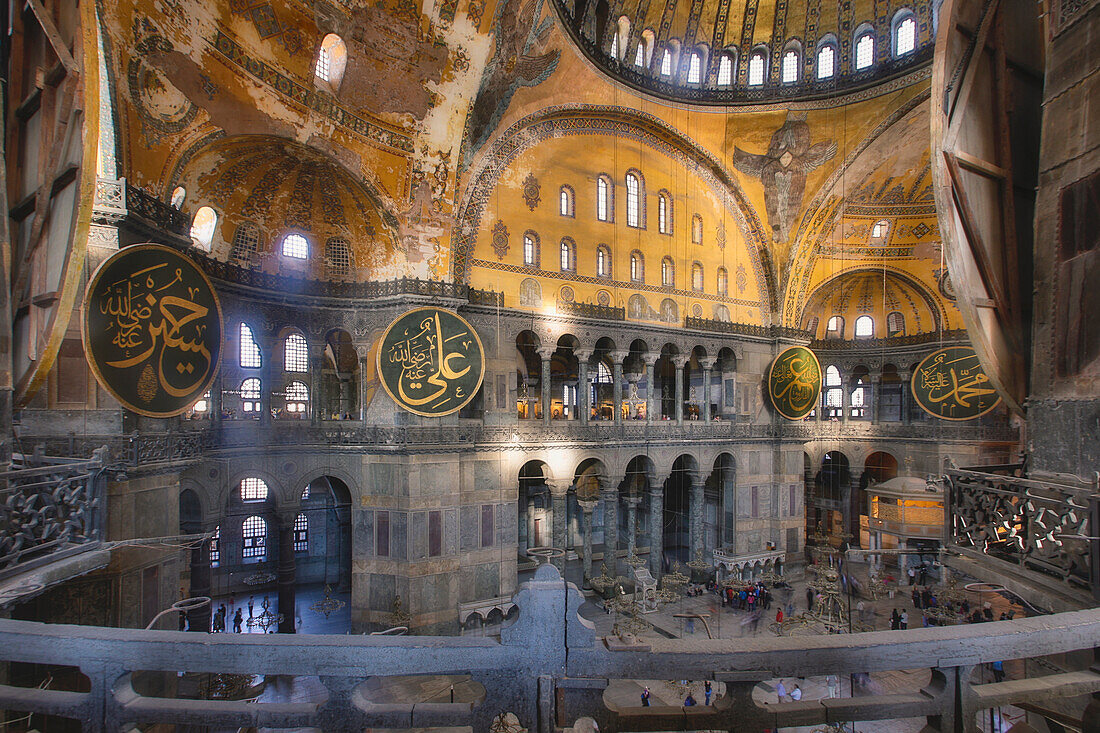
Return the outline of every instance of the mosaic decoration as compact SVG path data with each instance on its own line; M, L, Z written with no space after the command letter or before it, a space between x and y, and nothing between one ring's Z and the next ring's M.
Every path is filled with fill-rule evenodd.
M126 247L108 258L96 271L86 291L82 335L88 362L98 382L127 409L148 417L171 417L186 411L210 388L218 369L222 349L223 325L221 306L209 279L189 258L167 246L149 244Z
M956 301L956 293L947 268L938 269L932 271L937 283L939 291L944 297L953 302Z
M295 81L264 62L249 56L239 44L219 29L211 45L212 49L229 62L297 104L323 115L337 125L356 134L370 142L388 147L404 153L413 153L414 146L410 136L383 127L359 116L336 103L333 98Z
M312 163L305 163L299 169L298 175L289 201L288 201L284 217L284 225L288 227L296 227L307 228L311 225L313 192L317 177L317 166Z
M804 114L790 114L782 126L773 133L767 152L763 154L752 154L735 147L732 161L734 166L744 174L760 179L763 184L766 210L774 241L787 242L796 215L802 205L807 174L832 159L837 151L836 140L827 140L811 145L811 133Z
M186 129L196 118L198 111L185 94L176 88L162 72L145 59L150 54L168 53L173 50L171 43L159 35L149 35L137 41L127 67L127 80L131 100L138 113L147 143L152 147L163 137L175 135Z
M444 416L459 410L473 399L481 385L484 374L484 351L478 334L467 321L452 311L435 308L417 308L400 316L385 330L377 354L377 367L380 380L387 394L403 409L418 415L432 417Z
M984 370L974 349L968 346L949 346L934 352L924 359L914 371L911 380L912 394L918 405L929 414L943 419L957 421L974 419L994 409L1001 401Z
M743 294L747 286L748 279L746 271L743 264L738 264L735 277L735 282L738 289L739 293Z
M608 307L611 302L611 297L610 293L604 290L597 291L597 304L604 307Z
M725 224L724 220L718 224L716 232L716 242L717 246L720 250L724 250L726 243L726 237L727 237Z
M769 398L778 413L789 420L798 420L804 418L817 404L821 389L822 375L820 364L814 352L804 346L796 346L787 349L777 356L769 369L767 381Z
M569 286L563 286L560 291L560 299L564 302L568 303L572 303L575 299L575 294L573 288Z
M697 318L702 318L703 312L701 304L694 304L692 307L692 315Z
M492 244L493 250L499 260L503 260L509 250L509 233L507 227L503 222L498 220L494 226L492 237Z
M540 201L540 186L538 181L533 174L529 172L523 183L523 198L529 210L534 211L537 207Z

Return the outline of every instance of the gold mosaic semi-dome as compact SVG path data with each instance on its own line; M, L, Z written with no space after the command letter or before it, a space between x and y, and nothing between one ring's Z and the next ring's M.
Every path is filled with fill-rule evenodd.
M802 316L801 327L812 332L817 339L836 338L845 339L896 336L910 336L957 327L957 310L948 315L943 303L915 278L895 271L867 268L843 274L828 280L818 287L810 297Z
M665 98L708 104L731 105L834 96L837 92L867 88L904 76L930 63L934 38L932 1L875 3L863 0L838 5L819 1L761 3L756 0L734 3L724 0L654 2L635 0L610 5L606 0L552 0L574 43L598 68L634 88ZM860 44L866 35L872 40L868 46Z
M218 259L243 268L313 279L350 280L388 279L397 273L396 221L366 184L335 161L313 149L288 140L262 136L237 136L214 141L187 160L173 185L183 198L183 210L198 222L210 221L209 209L215 214L214 224L204 241L201 231L191 230L195 244ZM207 207L205 219L199 212Z

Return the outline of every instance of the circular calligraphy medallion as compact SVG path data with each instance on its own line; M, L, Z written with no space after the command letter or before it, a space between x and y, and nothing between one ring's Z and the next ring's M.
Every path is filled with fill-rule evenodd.
M402 408L417 415L432 417L448 415L461 409L474 397L481 385L484 374L484 350L479 336L470 324L454 312L438 308L427 307L412 310L398 317L383 334L377 357L377 366L380 380L387 394Z
M87 360L98 382L127 409L145 416L162 418L179 415L196 403L209 389L217 372L223 347L223 317L217 295L208 277L184 254L163 245L147 244L125 247L104 261L93 275L85 293L82 334Z
M777 356L769 369L767 382L770 401L777 411L784 417L791 420L798 420L807 416L817 404L821 389L821 367L815 354L808 347L796 346L787 349Z
M968 346L948 346L935 351L924 359L914 371L911 380L911 391L918 405L929 414L947 420L960 421L974 419L987 413L997 406L1001 399L984 370L974 349Z

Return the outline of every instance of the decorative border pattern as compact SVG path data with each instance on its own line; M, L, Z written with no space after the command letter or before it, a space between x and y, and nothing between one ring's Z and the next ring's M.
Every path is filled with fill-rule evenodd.
M408 154L414 153L414 145L411 137L382 127L355 114L336 103L334 99L302 85L264 62L250 57L240 45L219 28L217 34L210 45L220 56L297 104L324 116L336 124L374 143Z
M576 135L610 135L634 140L666 155L682 164L696 167L700 177L733 213L744 239L761 297L759 305L765 318L778 307L774 275L766 270L763 258L767 251L768 240L761 222L730 171L709 153L653 115L629 108L596 106L560 107L547 108L517 121L499 136L472 167L452 237L452 274L456 282L466 282L483 211L499 178L510 163L528 148L548 140Z

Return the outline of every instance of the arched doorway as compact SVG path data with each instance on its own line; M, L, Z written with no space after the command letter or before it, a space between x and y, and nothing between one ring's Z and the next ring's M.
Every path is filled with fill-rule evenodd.
M676 459L671 472L664 484L663 522L663 534L665 565L670 566L672 562L687 562L694 559L691 554L693 548L692 537L691 497L692 485L697 478L697 467L694 457L683 455Z
M819 521L822 530L832 538L832 544L842 544L848 540L844 535L850 533L850 524L846 520L844 508L850 503L851 487L851 479L848 457L841 452L833 450L826 453L823 458L821 468L815 480L815 488L821 510Z
M525 463L519 471L518 512L518 555L521 568L534 564L527 554L527 550L533 547L543 547L552 545L553 519L550 493L546 480L549 476L545 462L536 460Z

